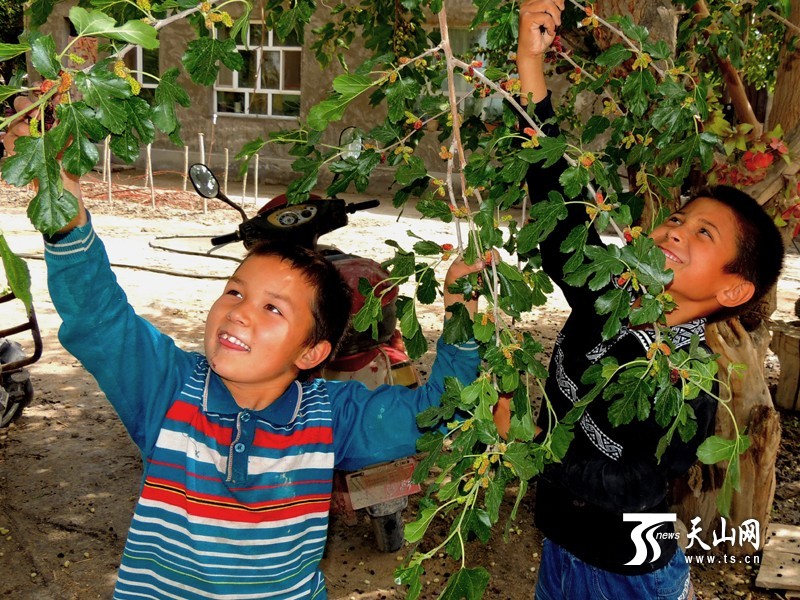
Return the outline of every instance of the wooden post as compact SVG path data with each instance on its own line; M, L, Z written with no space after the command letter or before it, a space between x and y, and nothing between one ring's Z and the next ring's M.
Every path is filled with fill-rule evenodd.
M770 346L777 356L780 363L780 376L775 399L776 405L780 408L791 410L800 411L800 321L791 323L776 322L772 327L773 336Z
M104 139L103 152L103 161L102 174L103 176L102 181L105 183L107 180L108 173L107 172L108 164L107 157L109 145L109 137Z
M187 190L189 162L189 150L188 146L184 146L184 159L183 182L183 191Z
M226 196L228 193L228 180L229 158L229 149L226 147L224 150L224 170L223 191Z
M254 187L253 206L256 207L258 200L258 191L259 169L259 156L257 153L255 156L255 162L254 183Z
M112 196L112 180L111 161L110 140L110 136L106 137L105 152L105 160L107 176L107 198L110 203Z
M156 204L155 199L154 183L151 153L152 144L147 144L146 148L147 162L147 183L150 187L151 203L151 207L155 208Z
M244 207L246 195L246 189L247 183L248 173L249 172L245 171L242 184L242 191L240 205L242 207Z
M205 164L204 134L200 131L198 134L199 141L200 161L201 164ZM203 214L207 214L208 210L208 202L204 195L203 200Z

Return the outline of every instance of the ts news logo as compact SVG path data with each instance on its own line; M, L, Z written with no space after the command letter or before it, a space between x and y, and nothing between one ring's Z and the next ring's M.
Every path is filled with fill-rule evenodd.
M673 513L623 513L623 521L640 523L631 531L631 538L636 550L635 557L625 565L644 565L649 553L648 546L652 549L652 556L648 562L653 562L659 559L662 551L657 539L678 539L679 533L672 531L656 531L665 523L677 521L677 515Z

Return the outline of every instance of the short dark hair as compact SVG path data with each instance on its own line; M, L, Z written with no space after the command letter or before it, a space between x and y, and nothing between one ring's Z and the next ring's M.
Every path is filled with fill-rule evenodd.
M725 272L738 275L754 285L754 294L748 302L736 307L725 307L709 316L709 321L719 321L745 313L761 301L778 280L782 267L784 255L784 247L780 232L775 223L754 198L742 190L726 185L717 185L701 189L687 204L701 197L711 198L729 207L735 216L738 225L737 238L737 256L725 268Z
M244 260L254 256L273 256L290 263L292 268L300 271L315 291L315 295L311 307L313 322L311 331L305 342L312 346L324 340L331 344L331 353L320 366L324 365L334 354L349 324L352 299L352 292L341 276L336 267L321 254L313 250L297 245L284 242L263 241L256 244L250 248Z

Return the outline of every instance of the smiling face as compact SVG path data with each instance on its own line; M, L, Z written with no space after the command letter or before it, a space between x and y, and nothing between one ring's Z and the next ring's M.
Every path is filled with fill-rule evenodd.
M300 370L311 369L324 359L330 351L330 342L323 341L311 346L308 341L314 322L312 307L315 297L315 290L301 272L276 256L251 256L242 263L228 282L220 298L212 305L207 318L205 332L205 354L212 368L222 379L240 405L254 409L262 408L280 395L295 378Z
M711 198L701 197L689 203L654 229L650 236L666 256L666 267L674 272L674 277L667 289L677 304L682 321L710 315L722 307L737 306L749 300L753 292L753 285L738 275L727 272L727 267L738 255L739 226L734 212L727 206Z

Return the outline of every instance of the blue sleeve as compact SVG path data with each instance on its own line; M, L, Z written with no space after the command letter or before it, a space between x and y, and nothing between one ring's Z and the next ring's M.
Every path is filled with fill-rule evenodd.
M111 269L104 246L90 222L55 240L45 240L45 257L48 273L48 288L55 307L63 322L59 330L59 341L95 378L117 412L133 440L146 455L153 446L168 406L180 391L185 373L193 368L196 357L177 348L171 338L160 333L154 326L135 314Z
M456 377L465 385L473 382L477 375L480 360L477 345L474 341L459 345L446 344L440 339L437 344L437 354L427 383L415 389L399 386L382 385L372 391L359 382L328 381L328 386L333 413L333 431L336 468L347 470L355 470L370 465L416 454L416 441L422 434L416 423L416 418L419 413L432 406L438 405L444 390L445 377Z

